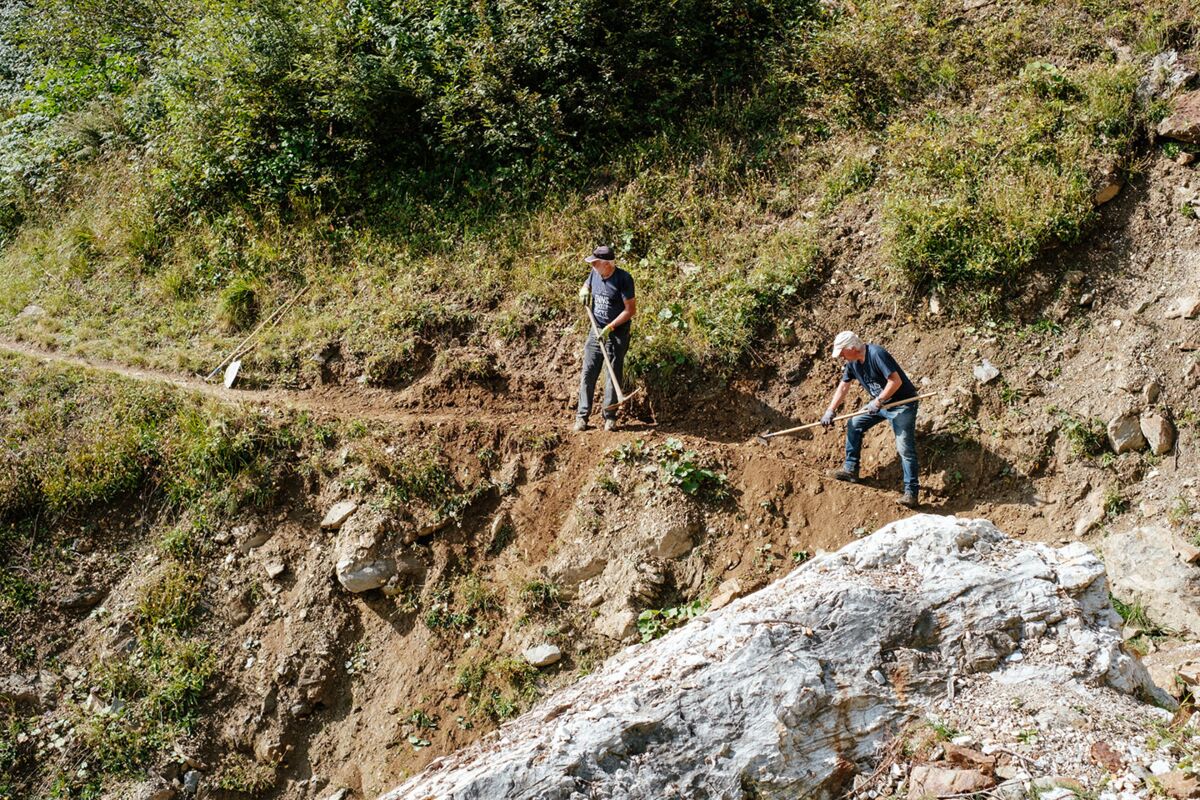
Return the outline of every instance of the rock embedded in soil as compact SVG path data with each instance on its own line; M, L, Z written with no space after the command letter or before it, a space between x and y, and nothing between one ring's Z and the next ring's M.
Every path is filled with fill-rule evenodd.
M355 512L358 508L358 503L350 499L336 503L330 507L320 524L321 528L328 530L339 530L345 523Z
M1140 451L1146 448L1147 442L1142 432L1139 417L1132 413L1126 413L1112 419L1107 426L1107 434L1111 448L1118 455L1128 452Z
M1157 127L1159 135L1193 144L1200 144L1200 90L1181 93L1175 98L1172 113L1162 120Z
M1150 452L1155 455L1164 455L1170 452L1174 446L1176 434L1173 424L1164 416L1157 412L1148 412L1140 417L1140 429L1148 445Z
M1162 792L1167 796L1176 800L1190 800L1194 798L1200 798L1200 779L1191 773L1176 769L1159 776L1157 782Z
M972 769L947 768L930 765L919 765L912 768L909 779L908 797L917 800L984 791L995 785L995 780L978 770Z
M881 751L901 729L945 701L949 677L955 675L964 697L984 691L1006 708L1034 682L1057 691L1104 693L1132 704L1135 691L1171 702L1151 684L1144 668L1124 650L1102 563L1081 544L1060 549L1008 539L988 522L915 514L831 554L817 557L765 588L696 619L650 644L626 648L586 678L554 695L489 738L433 763L385 798L452 797L462 800L490 798L657 797L742 797L748 785L764 796L829 797L844 791L854 773L870 774ZM1057 636L1065 645L1043 655L1025 633ZM1008 659L1022 650L1028 655L1018 663Z
M559 648L551 644L543 644L526 649L523 653L523 656L528 663L535 667L539 667L549 666L558 662L561 658L561 652Z
M1165 314L1166 319L1193 319L1200 315L1200 295L1191 295L1193 296L1180 297Z
M255 523L247 523L235 527L231 532L239 551L244 555L248 554L252 550L261 546L271 539L272 531L265 527Z
M1094 204L1098 206L1107 203L1116 197L1122 187L1121 181L1112 181L1107 184L1096 192L1093 198Z
M977 382L984 384L990 383L1000 376L1000 370L993 365L986 358L982 363L974 367L973 374Z
M79 610L92 608L99 603L104 596L104 591L96 587L88 585L76 590L67 592L56 603L59 608L69 610Z
M1151 621L1161 627L1200 638L1200 569L1182 562L1171 547L1172 532L1156 526L1145 526L1126 532L1110 534L1103 542L1105 560L1114 595L1126 603L1142 605Z
M343 588L353 593L360 593L383 587L395 574L395 564L392 560L358 559L350 557L338 560L335 567L336 577Z

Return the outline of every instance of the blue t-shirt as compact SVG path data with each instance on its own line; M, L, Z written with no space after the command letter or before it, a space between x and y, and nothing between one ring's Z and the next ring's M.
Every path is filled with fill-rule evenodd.
M917 395L916 389L903 370L887 350L878 345L867 344L863 362L847 362L842 375L842 382L848 382L856 378L872 398L877 397L886 385L889 375L894 372L898 374L901 380L900 388L885 402L891 402L908 399Z
M635 293L633 277L625 270L616 267L608 279L602 279L594 268L590 272L588 282L593 299L593 312L600 327L607 326L625 310L624 301L634 299ZM625 322L620 328L621 332L628 330L629 322Z

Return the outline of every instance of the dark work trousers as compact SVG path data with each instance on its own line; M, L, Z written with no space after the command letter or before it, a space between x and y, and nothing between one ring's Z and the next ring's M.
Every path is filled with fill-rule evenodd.
M890 409L882 409L872 414L864 414L851 418L847 425L844 470L854 475L858 475L860 456L864 432L885 421L889 421L894 432L897 450L901 463L904 490L915 495L919 493L919 468L916 444L916 422L919 402L913 402Z
M583 353L583 364L579 390L578 417L587 420L590 415L597 380L601 373L605 371L599 342L593 330L585 342ZM613 330L608 337L607 350L618 383L623 380L623 364L630 340L629 326L622 326L624 330ZM606 375L605 383L604 402L605 407L615 404L618 399L615 387ZM602 413L603 419L616 419L616 409L605 408Z

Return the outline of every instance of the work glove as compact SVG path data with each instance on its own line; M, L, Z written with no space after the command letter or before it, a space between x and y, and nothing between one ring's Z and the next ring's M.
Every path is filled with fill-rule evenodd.
M588 285L584 284L579 288L578 294L579 302L585 306L589 305L590 297L590 291Z
M832 410L827 410L819 420L821 425L827 429L833 427L834 411Z
M606 342L612 331L610 326L605 326L600 330L599 335L599 339Z
M877 397L871 400L865 407L865 411L871 414L878 413L884 401Z

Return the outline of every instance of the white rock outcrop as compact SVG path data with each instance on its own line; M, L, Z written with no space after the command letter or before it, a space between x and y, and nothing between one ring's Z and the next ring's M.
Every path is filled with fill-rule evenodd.
M770 586L697 619L656 642L623 650L598 670L466 750L438 760L387 796L387 800L517 798L549 799L777 796L819 798L836 797L855 773L870 769L881 748L904 726L953 693L955 682L986 681L1001 691L1037 680L1061 692L1156 693L1144 668L1121 648L1120 620L1111 609L1103 565L1083 544L1059 548L1011 541L987 521L920 515L893 523L837 552L814 559Z

